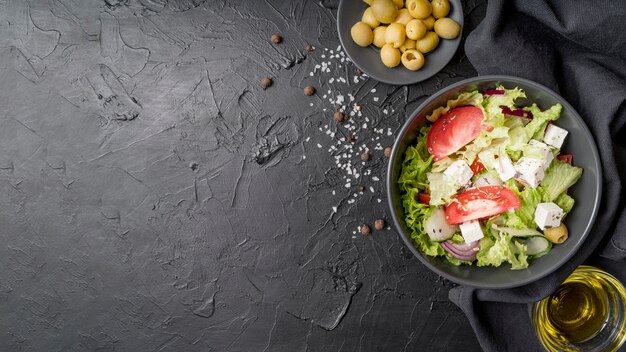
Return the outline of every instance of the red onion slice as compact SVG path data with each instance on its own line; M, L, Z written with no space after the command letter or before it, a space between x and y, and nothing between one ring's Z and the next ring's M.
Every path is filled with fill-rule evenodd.
M474 241L474 242L458 244L448 240L440 244L446 251L456 258L460 260L468 261L472 261L476 259L476 255L479 249L479 241Z
M503 90L486 90L484 93L484 95L504 95L505 93L505 91Z
M502 113L506 115L516 116L529 119L532 119L533 117L532 113L530 111L526 111L522 109L518 108L519 109L512 110L508 107L504 106L503 108L502 106Z

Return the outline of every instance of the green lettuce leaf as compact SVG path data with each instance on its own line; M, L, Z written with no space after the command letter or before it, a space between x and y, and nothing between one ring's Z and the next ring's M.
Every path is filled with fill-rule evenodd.
M456 153L466 161L470 165L472 164L480 152L488 148L493 144L500 141L503 139L508 137L508 127L499 126L490 131L482 130L481 133L475 140L464 147Z
M557 103L549 109L542 112L536 104L523 109L529 111L533 114L533 119L525 126L518 126L510 129L509 134L509 144L507 149L511 151L520 151L533 138L543 142L543 136L547 123L559 118L562 110L562 105Z
M424 191L428 188L427 181L428 183L427 174L432 165L432 157L428 152L426 144L427 136L430 127L423 127L420 131L418 137L418 143L414 146L409 146L405 153L405 158L403 162L401 172L398 181L400 191L407 192L411 189L416 189L420 191Z
M513 240L513 236L503 233L493 233L493 238L485 238L481 239L481 248L477 254L477 266L499 266L506 262L511 263L511 270L518 270L528 268L528 256L525 254L527 249L525 245Z
M566 193L561 193L554 201L564 212L564 216L571 211L575 203L575 200Z
M484 109L487 118L485 123L495 127L504 125L505 118L500 107L505 106L515 110L515 100L519 98L525 98L526 96L523 90L517 87L513 89L506 89L502 86L497 86L496 90L504 90L505 93L500 95L490 95L485 97L482 105Z
M579 167L573 166L564 161L558 160L554 160L545 173L545 176L540 184L546 194L546 201L551 202L557 199L561 194L565 192L581 178L583 169Z
M517 188L513 189L517 194L520 201L520 208L513 213L505 213L504 216L506 217L505 226L521 229L526 228L535 229L536 225L534 219L534 215L537 205L543 201L545 197L545 192L540 188L532 189L527 187L521 192L517 191Z
M458 190L458 186L455 181L448 178L442 173L428 173L428 179L430 190L430 205L436 206L448 204L451 200L452 196L454 196Z
M482 108L483 95L477 91L468 92L460 93L455 99L451 99L447 101L446 106L443 106L436 109L429 115L426 117L428 121L434 122L441 116L445 114L452 109L456 107L471 105Z

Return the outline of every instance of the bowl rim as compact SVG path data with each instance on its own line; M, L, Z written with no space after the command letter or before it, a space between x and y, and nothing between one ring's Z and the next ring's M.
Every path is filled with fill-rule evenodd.
M345 4L349 1L356 1L354 0L340 0L338 7L336 21L336 28L341 46L352 63L359 69L370 77L380 82L392 85L408 85L422 82L434 76L443 70L456 54L458 51L463 35L463 31L465 27L465 18L462 1L458 0L458 5L461 15L459 24L461 25L461 30L458 37L454 39L454 47L449 56L445 59L440 61L442 67L431 75L419 78L407 80L390 79L384 75L383 76L370 72L357 63L360 60L355 60L353 56L347 48L344 42L348 38L345 38L340 27L341 19L344 11L346 11ZM388 77L394 77L392 74ZM417 74L420 71L416 71Z
M539 280L551 274L561 267L575 255L583 244L595 222L602 198L602 191L603 187L602 180L603 175L600 158L595 140L587 125L580 115L566 100L553 90L541 84L531 80L519 77L506 75L485 75L473 77L459 81L440 89L429 97L416 108L405 122L394 141L387 169L386 184L387 198L393 222L398 234L412 253L428 268L439 275L455 283L477 288L490 289L504 289L522 286ZM594 160L593 166L596 170L595 182L598 185L591 215L583 232L580 240L572 250L556 262L549 270L532 277L509 283L476 283L475 281L457 277L441 270L429 262L421 252L415 246L407 234L403 231L399 217L395 210L395 198L392 192L393 184L397 180L392 180L394 163L392 161L396 160L401 139L408 131L419 112L441 96L457 88L478 81L506 81L520 83L537 88L552 96L561 103L564 107L572 112L572 116L582 127L582 132L586 139L590 140L592 145L591 152Z

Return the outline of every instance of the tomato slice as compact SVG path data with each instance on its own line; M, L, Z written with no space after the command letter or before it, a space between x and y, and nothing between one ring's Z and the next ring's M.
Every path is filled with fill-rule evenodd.
M419 203L426 204L430 204L430 194L426 193L420 193L418 194L419 198Z
M571 154L565 154L561 155L559 155L558 154L557 159L560 160L567 162L569 165L573 165L573 155Z
M445 208L445 215L446 219L449 224L458 224L467 221L487 218L504 212L510 209L520 209L520 202L516 194L508 188L501 186L485 186L467 190L459 195L454 202Z
M480 162L478 158L477 157L471 165L470 168L473 172L473 175L476 175L480 173L485 170L485 166Z
M450 110L449 112L439 118L432 126L427 137L427 146L430 153L435 161L442 159L458 150L478 137L483 129L492 129L492 127L483 125L484 115L481 109L473 106L465 106Z

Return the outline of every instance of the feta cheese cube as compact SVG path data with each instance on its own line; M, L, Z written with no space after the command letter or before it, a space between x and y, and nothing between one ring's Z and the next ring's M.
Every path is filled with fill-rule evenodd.
M544 142L556 148L561 148L568 133L568 131L552 124L550 124L547 128L544 135Z
M466 243L473 242L479 240L484 237L484 233L480 224L478 220L468 221L464 222L459 225L461 232L462 236Z
M534 216L536 224L543 230L559 226L563 217L563 210L559 206L552 202L547 203L539 203L536 208Z
M514 166L510 158L505 154L499 156L494 165L495 169L502 181L506 181L514 177L516 173Z
M502 183L499 179L489 172L478 175L474 182L474 186L476 187L480 187L494 185L502 185Z
M535 158L543 161L544 169L547 169L550 165L553 159L554 159L554 155L551 150L549 146L535 139L531 139L529 142L530 146L534 147L535 154L537 154Z
M526 157L522 157L515 165L516 175L516 179L525 185L533 189L537 187L545 175L544 162L538 159Z
M469 182L473 176L473 172L468 164L463 160L457 160L450 165L444 172L445 177L456 182L456 185L463 186Z

